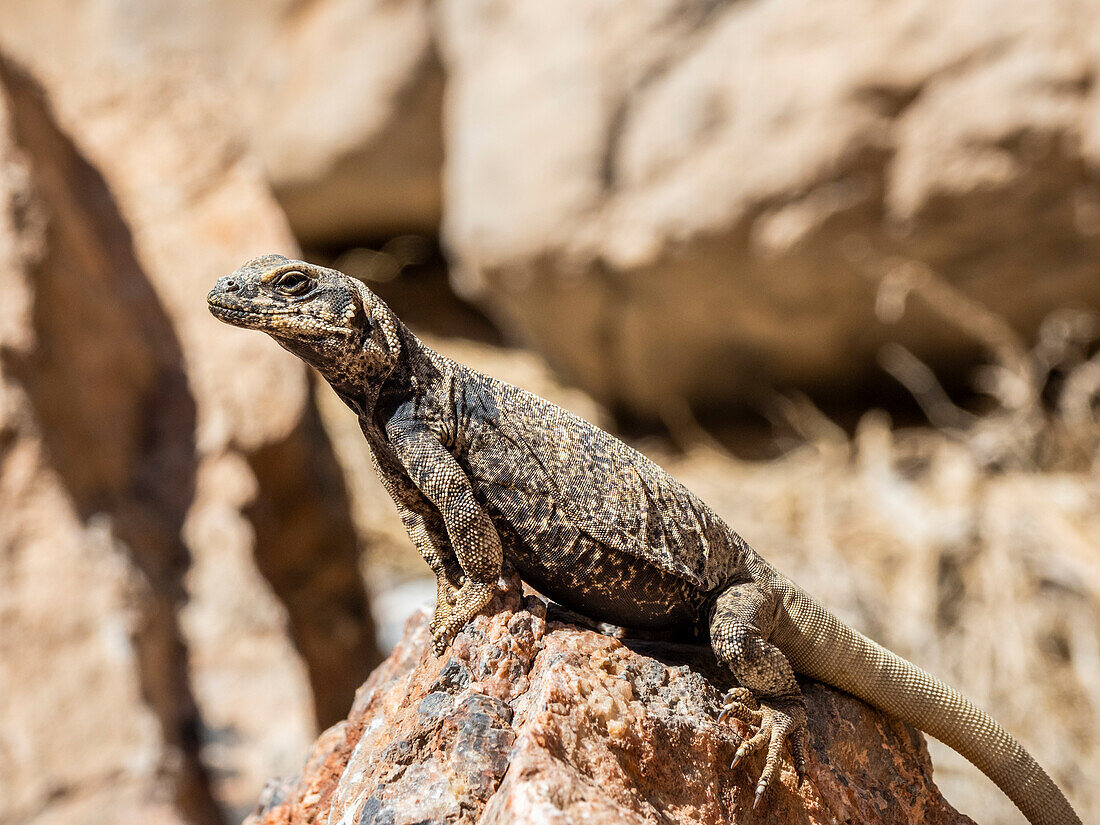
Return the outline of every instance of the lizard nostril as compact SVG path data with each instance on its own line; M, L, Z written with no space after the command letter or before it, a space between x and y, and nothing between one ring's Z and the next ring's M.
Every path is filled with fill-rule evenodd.
M240 288L238 284L233 280L227 280L225 283L225 292L237 292Z

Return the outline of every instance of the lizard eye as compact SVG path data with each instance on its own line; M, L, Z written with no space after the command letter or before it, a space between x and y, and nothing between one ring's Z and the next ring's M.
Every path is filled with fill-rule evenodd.
M299 295L307 291L310 286L310 279L303 273L296 270L292 270L282 274L275 282L275 285L280 292L290 295Z

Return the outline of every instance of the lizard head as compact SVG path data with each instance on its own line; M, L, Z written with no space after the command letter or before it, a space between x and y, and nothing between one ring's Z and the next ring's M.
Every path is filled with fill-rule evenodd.
M207 296L209 310L218 319L231 325L264 331L285 348L319 370L338 390L362 387L373 379L380 380L391 372L400 352L397 320L388 307L362 283L338 271L277 255L268 255L250 260L230 275L220 278Z

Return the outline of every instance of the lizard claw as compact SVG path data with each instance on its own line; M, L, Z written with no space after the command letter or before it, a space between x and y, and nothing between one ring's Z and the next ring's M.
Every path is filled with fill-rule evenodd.
M433 616L429 624L429 631L433 638L439 635L446 626L452 611L441 606L437 606L433 614Z
M746 744L742 744L735 754L730 766L731 770L736 768L748 752Z
M719 714L718 722L722 723L731 717L736 718L748 724L760 724L762 720L761 712L755 707L757 703L751 692L747 688L739 687L728 691L723 698L722 709Z
M440 630L432 633L432 644L433 652L436 656L440 656L445 652L456 633L448 633L444 630Z
M731 769L736 768L745 757L759 751L767 745L770 739L771 723L766 721L762 725L758 733L742 743L736 752L731 763Z

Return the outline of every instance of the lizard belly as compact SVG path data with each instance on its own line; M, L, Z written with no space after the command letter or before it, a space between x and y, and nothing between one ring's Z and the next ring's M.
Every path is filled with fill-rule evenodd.
M497 522L505 555L515 565L522 579L545 595L573 610L594 619L625 627L641 629L683 629L693 626L697 620L704 595L686 581L665 572L651 563L600 544L570 526L555 530L551 528L537 533L534 540L511 524Z

